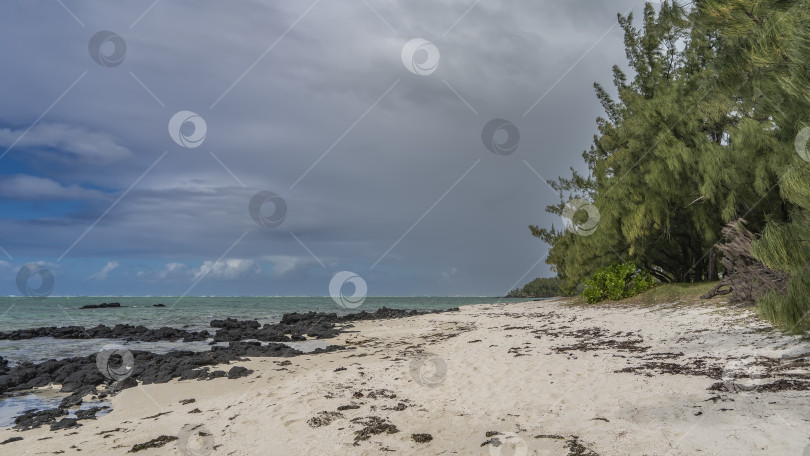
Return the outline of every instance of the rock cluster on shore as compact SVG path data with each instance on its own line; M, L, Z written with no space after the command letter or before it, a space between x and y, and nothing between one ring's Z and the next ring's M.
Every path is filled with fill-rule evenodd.
M218 329L212 338L216 342L228 342L228 346L214 346L208 352L176 351L160 354L137 350L131 351L133 361L131 373L123 380L115 382L102 375L97 364L97 354L35 363L26 362L10 367L8 361L0 357L0 395L18 392L50 385L61 385L61 392L73 393L63 400L58 408L44 411L29 410L16 418L15 428L28 429L48 424L56 428L78 426L77 419L64 417L70 407L79 406L86 395L97 395L101 398L139 384L163 383L173 380L204 380L223 377L234 379L250 375L252 371L235 365L227 372L219 370L211 371L209 367L242 360L246 357L293 357L304 353L279 342L300 341L310 338L325 339L336 337L343 330L337 324L363 320L399 318L417 315L423 312L382 308L373 313L365 312L340 316L334 313L286 313L278 324L261 325L255 320L242 321L230 318L210 321L211 326ZM111 328L103 325L87 329L78 326L37 328L0 333L0 339L19 340L40 337L52 337L60 339L81 339L110 338L128 341L205 341L212 337L207 331L194 332L171 328L148 329L142 326L120 325ZM344 349L339 346L331 345L324 349L317 349L312 354ZM100 394L97 389L101 384L105 390ZM95 414L84 413L88 419Z
M279 323L262 325L256 320L238 320L230 318L210 321L211 328L218 328L213 337L213 342L227 342L245 340L257 340L265 342L281 342L302 341L308 338L325 339L334 337L341 332L335 328L335 324L366 320L398 318L419 315L419 311L390 309L384 307L374 312L362 312L340 316L335 313L318 313L314 312L285 314ZM168 327L150 329L141 325L118 324L112 327L101 325L90 328L85 328L81 326L47 327L0 332L0 340L22 340L43 337L52 337L58 339L115 339L131 342L135 341L146 342L176 341L191 342L206 341L213 336L207 331L191 331Z
M55 327L44 327L4 332L0 332L0 340L22 340L43 337L52 337L58 339L97 339L106 338L127 341L154 342L165 341L181 341L185 342L206 341L212 336L207 330L197 332L167 327L163 327L156 329L150 329L141 325L135 326L127 324L118 324L113 327L101 325L91 328L86 328L79 326Z

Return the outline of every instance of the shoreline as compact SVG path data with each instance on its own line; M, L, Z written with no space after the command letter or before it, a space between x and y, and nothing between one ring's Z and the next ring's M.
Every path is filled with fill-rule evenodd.
M499 454L502 448L525 448L528 454L570 455L655 454L800 454L810 442L805 426L810 419L810 343L778 332L754 317L752 309L731 308L717 300L699 304L683 304L580 306L558 301L471 305L457 311L391 319L350 322L353 328L327 340L344 350L284 358L254 357L214 369L244 368L252 373L242 378L171 382L130 387L112 397L113 412L97 419L81 421L82 427L57 431L0 429L0 440L23 437L0 448L22 455L64 450L74 445L85 454L126 454L138 444L161 445L136 452L140 454L266 454L266 448L297 454L376 454L389 449L401 454Z
M194 332L168 327L154 329L124 324L109 327L102 325L90 328L76 326L62 327L44 327L0 333L0 340L21 341L46 338L89 341L97 346L106 341L117 343L103 345L100 350L89 355L48 359L39 363L25 362L12 363L0 356L0 398L9 401L1 404L12 409L19 408L20 403L33 402L32 407L5 419L13 418L13 429L24 431L50 425L51 430L81 427L80 420L95 419L95 414L110 410L106 404L81 412L76 408L90 401L97 403L128 388L174 380L209 380L222 377L233 379L252 374L252 370L234 367L228 371L211 369L219 365L245 360L245 356L260 357L289 357L340 350L345 347L326 343L354 321L400 318L421 314L454 311L458 308L425 312L383 308L371 312L364 311L343 315L311 312L285 314L278 323L261 325L257 320L239 320L231 318L209 321L210 328L216 329L213 334L206 331ZM180 344L196 346L205 341L208 346L206 350L175 349L164 353L139 350L121 343L160 342ZM49 401L36 405L37 391L44 389L49 393L56 390L64 396L57 407L45 407ZM25 395L22 401L14 399Z
M114 298L112 303L120 303L121 307L94 308L80 308L89 305L110 304L111 299L107 297L91 297L72 299L49 297L38 300L22 297L18 298L0 297L0 312L5 312L3 331L11 331L50 326L82 326L88 328L102 324L112 327L118 324L142 325L153 330L164 326L191 331L211 330L210 321L229 317L244 320L256 319L262 324L278 322L284 314L305 311L345 314L361 311L357 309L341 307L331 296L321 297L268 297L229 298L189 297L171 300L150 297ZM367 296L361 308L372 311L382 307L406 310L437 310L457 307L462 305L495 302L529 301L526 299L515 299L463 297L389 297Z

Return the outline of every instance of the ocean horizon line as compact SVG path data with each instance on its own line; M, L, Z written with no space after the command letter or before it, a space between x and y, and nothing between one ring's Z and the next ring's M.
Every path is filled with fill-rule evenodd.
M327 295L231 295L227 296L209 295L198 296L144 295L64 295L60 296L56 295L52 295L45 297L38 297L34 299L77 298L176 298L180 299L193 298L331 298L331 296ZM365 298L501 298L501 296L475 295L378 295L380 296L370 295ZM26 296L12 295L8 295L0 298L27 298Z

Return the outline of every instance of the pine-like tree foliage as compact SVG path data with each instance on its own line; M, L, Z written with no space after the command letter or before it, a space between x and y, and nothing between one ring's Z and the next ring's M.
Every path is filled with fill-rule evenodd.
M791 280L787 294L776 293L766 298L771 305L763 314L793 315L783 321L800 322L795 315L805 315L808 304L791 293L809 295L807 271L810 262L810 164L797 153L795 142L800 131L810 125L810 0L697 0L689 10L670 1L657 8L647 5L640 20L619 15L631 79L618 67L612 68L618 96L615 100L599 84L594 87L607 116L597 119L598 133L591 148L582 154L589 171L586 176L575 173L552 184L560 193L561 203L546 210L561 216L569 198L583 198L592 202L602 214L599 226L591 236L582 236L563 230L530 227L532 234L552 246L547 260L562 281L562 290L570 291L599 268L628 259L664 282L691 282L715 279L715 245L723 240L722 228L731 220L744 217L755 238L751 252L768 267L790 274Z
M600 210L601 218L598 228L592 236L581 236L568 232L531 227L533 234L552 245L548 260L563 281L563 289L569 291L596 270L609 264L629 259L661 281L672 282L700 281L709 278L712 246L719 240L724 219L716 207L727 202L724 197L709 198L701 190L706 172L704 156L718 156L721 152L724 129L735 122L728 114L733 107L726 97L705 96L705 88L712 84L707 68L710 61L709 37L695 35L690 27L690 17L686 9L665 2L658 12L650 5L645 8L640 29L635 28L632 16L617 16L625 35L626 57L634 75L632 81L616 66L613 70L618 99L614 101L598 83L596 93L608 116L597 119L598 133L592 147L582 155L590 171L587 177L574 172L570 179L560 179L553 185L560 191L561 203L548 208L549 212L562 215L565 202L572 198L587 198Z
M755 191L760 192L766 187L780 198L776 202L768 195L769 205L761 210L766 218L759 240L752 242L751 252L770 268L790 274L787 293L774 292L759 301L760 312L763 316L792 330L807 325L810 308L810 233L810 164L800 154L795 141L799 132L810 124L810 1L751 0L719 1L712 0L699 2L699 20L707 26L716 28L724 46L718 48L716 68L721 75L736 75L728 79L737 83L737 87L729 84L722 88L728 95L744 99L749 118L733 138L739 140L741 149L763 151L752 158Z

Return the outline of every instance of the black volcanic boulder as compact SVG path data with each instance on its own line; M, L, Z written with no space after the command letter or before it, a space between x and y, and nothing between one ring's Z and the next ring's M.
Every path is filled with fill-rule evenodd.
M355 321L386 319L391 319L409 317L427 313L438 313L443 311L435 311L429 312L413 310L395 309L391 309L386 307L382 307L373 312L362 311L358 313L346 315L339 317L338 321L342 322Z
M50 429L52 431L60 430L69 429L81 426L76 418L63 418L59 421L51 424Z
M111 388L111 391L115 392L119 392L125 389L136 387L139 385L136 379L130 376L120 380L114 383Z
M106 406L101 406L99 407L94 407L87 409L75 411L76 419L81 420L96 419L97 412L110 408Z
M306 313L290 313L283 315L282 319L279 324L283 325L292 326L300 324L308 325L318 323L334 323L338 321L338 317L336 313L318 313L310 311Z
M123 306L122 307L120 303L101 303L103 304L93 305L85 305L79 308L80 309L96 309L115 308L119 308L126 307L128 306Z
M210 325L215 328L219 328L214 337L214 342L226 342L237 341L247 339L259 339L256 335L257 331L261 326L257 320L239 320L231 318L223 320L211 320Z
M78 326L56 327L45 327L7 332L0 332L0 340L21 340L42 337L52 337L58 339L93 339L102 338L117 339L129 341L143 341L147 342L168 341L177 341L181 340L185 342L204 341L212 337L208 331L201 331L197 332L167 327L156 329L150 329L141 325L135 326L127 324L116 324L113 328L101 324L91 328L85 328Z
M61 417L69 413L63 409L51 409L39 411L32 409L24 412L15 418L13 428L19 430L28 430L39 427L46 424L50 424L55 422L57 418Z
M254 332L253 334L253 338L260 341L269 342L288 342L296 339L290 337L285 334L287 328L279 325L274 325L266 324L261 329Z
M247 376L253 373L253 371L244 367L238 366L233 366L228 372L227 377L230 379L235 379Z
M93 394L97 394L96 386L88 385L83 385L75 391L69 396L64 398L60 403L59 408L65 409L78 406L82 404L85 396Z
M232 329L240 329L244 330L253 329L253 330L257 329L261 326L258 321L254 320L239 320L231 318L227 318L224 320L212 320L210 323L211 327L217 328Z
M99 371L94 359L92 362L73 366L77 370L65 376L60 382L56 381L56 383L61 383L62 385L61 392L74 392L78 390L84 385L96 385L105 383L106 379Z
M334 337L340 333L335 327L335 323L339 320L337 314L333 313L323 313L309 312L304 314L296 313L285 314L277 325L275 325L277 330L281 330L299 340L305 335L311 337L322 339Z

